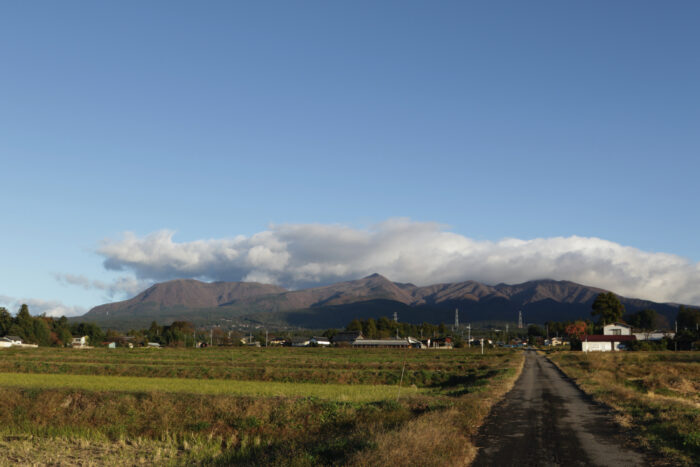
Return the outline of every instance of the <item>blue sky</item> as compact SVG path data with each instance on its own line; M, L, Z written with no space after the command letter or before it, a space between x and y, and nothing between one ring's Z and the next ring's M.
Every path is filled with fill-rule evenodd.
M434 277L410 271L431 270L437 280L453 256L426 269L412 236L385 263L376 260L381 243L398 218L417 233L430 224L437 247L445 249L442 234L453 234L474 244L501 249L503 238L527 241L519 255L542 257L532 240L564 238L582 257L578 269L557 269L568 247L545 244L543 252L559 251L536 275L576 279L638 295L683 276L682 289L650 294L648 298L697 301L698 269L700 114L700 5L696 2L461 2L66 2L5 2L0 7L0 173L3 184L0 199L0 303L35 300L37 310L74 313L129 294L144 284L177 276L216 280L271 279L288 286L305 286L354 276L372 268L419 282ZM317 234L320 228L335 247L353 249L333 237L347 233L364 238L366 262L351 267L339 260L319 269L325 249L306 258L292 247ZM278 262L257 270L251 262L232 265L226 240L262 234L288 246ZM462 243L456 254L466 261L444 279L527 280L530 262L514 273L507 265L521 262L520 256L493 270L470 264L514 253L501 251L476 259ZM178 255L207 239L217 261L193 264ZM127 293L106 295L107 283L139 280ZM605 254L626 273L620 281L606 275ZM162 248L163 231L172 231L173 254L158 256ZM615 256L593 240L600 239L633 255ZM289 234L284 226L298 226L305 238ZM397 268L397 258L410 258L411 267ZM585 265L594 250L599 270Z

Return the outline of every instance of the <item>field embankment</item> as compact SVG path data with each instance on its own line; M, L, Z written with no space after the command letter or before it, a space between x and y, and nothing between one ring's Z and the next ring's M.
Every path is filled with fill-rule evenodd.
M700 454L700 354L684 352L628 352L602 353L559 352L548 355L550 359L585 391L597 400L616 410L616 421L633 435L641 445L663 456L672 465L697 465Z
M103 349L83 350L41 348L30 351L12 350L4 353L0 368L0 446L13 463L77 465L101 464L244 465L372 465L417 462L424 466L448 462L458 465L467 464L475 452L470 440L491 406L510 387L523 362L519 352L494 350L484 355L466 350L442 351L409 350L309 349ZM400 393L398 384L405 363L405 370Z

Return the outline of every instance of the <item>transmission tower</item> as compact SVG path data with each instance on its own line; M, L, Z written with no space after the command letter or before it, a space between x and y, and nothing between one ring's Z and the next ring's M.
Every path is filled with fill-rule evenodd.
M393 313L393 318L394 322L398 322L398 313L396 312Z
M521 329L523 328L523 322L522 315L522 311L519 311L518 316L518 328Z
M459 322L458 309L455 309L455 317L454 326L454 330L457 330L459 327Z

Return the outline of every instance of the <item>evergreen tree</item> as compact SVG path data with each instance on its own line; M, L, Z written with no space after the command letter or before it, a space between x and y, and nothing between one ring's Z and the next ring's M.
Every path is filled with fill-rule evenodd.
M34 318L30 315L28 307L26 304L22 304L18 313L14 320L14 322L21 331L19 335L25 341L29 343L37 343L36 338L34 332Z
M41 346L47 346L51 345L50 333L50 329L45 319L43 318L33 318L33 332L35 343Z
M625 307L620 302L617 296L611 292L606 292L598 295L592 305L592 316L598 316L599 320L599 324L604 325L619 321L620 321L625 311Z
M0 307L0 335L4 336L8 334L8 331L12 325L13 321L12 317L8 310L3 307Z
M376 322L373 318L369 318L363 326L363 334L368 338L372 338L376 337L377 333L377 326Z

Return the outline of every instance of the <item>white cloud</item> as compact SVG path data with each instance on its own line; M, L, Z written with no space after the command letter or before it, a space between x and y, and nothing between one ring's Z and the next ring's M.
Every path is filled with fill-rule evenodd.
M22 304L27 304L31 315L39 315L44 314L49 317L74 316L79 316L85 314L88 310L82 307L76 306L68 306L59 301L53 300L47 300L27 298L20 299L4 295L0 295L0 306L7 308L10 313L16 313Z
M300 224L277 225L250 237L243 236L178 243L173 240L174 231L164 230L140 237L128 231L117 241L105 241L99 249L107 269L133 272L139 280L156 281L185 277L209 280L254 280L274 283L292 288L300 288L357 278L377 271L393 280L423 285L472 279L491 284L500 282L515 283L544 278L573 281L612 290L622 295L653 300L700 304L700 265L677 255L647 252L597 238L572 236L525 240L509 238L496 241L479 241L447 231L440 224L409 221L405 219L391 219L370 229L356 229L340 225Z
M57 281L64 285L68 285L79 286L86 290L102 290L109 298L120 297L131 297L141 292L153 284L151 280L138 279L133 277L127 276L120 277L115 279L111 282L107 282L96 280L92 280L83 275L77 275L65 273L58 273L53 275Z

